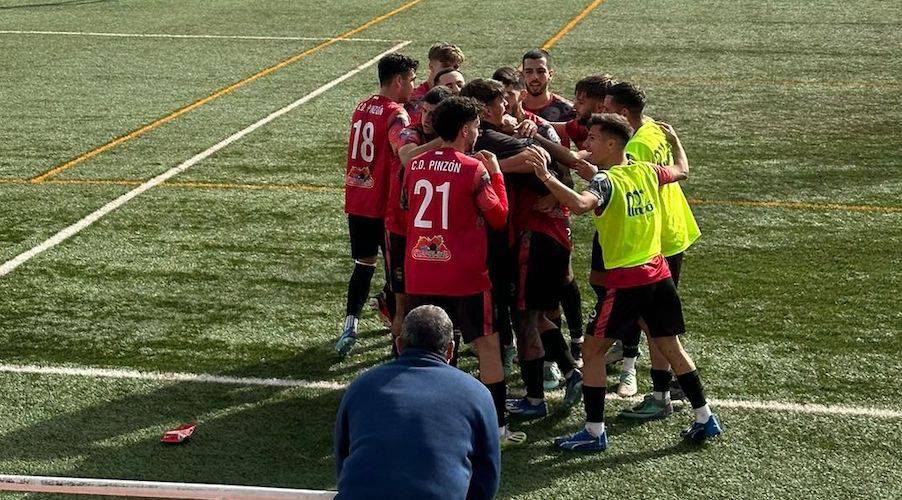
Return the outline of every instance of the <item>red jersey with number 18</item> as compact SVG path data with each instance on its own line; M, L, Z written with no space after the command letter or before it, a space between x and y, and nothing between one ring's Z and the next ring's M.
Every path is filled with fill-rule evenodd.
M392 162L400 162L390 144L389 129L393 120L399 113L403 114L405 126L408 120L402 104L380 95L374 95L358 104L352 116L347 158L347 165L345 179L345 213L373 218L384 218L389 188L389 177L392 170Z
M502 175L498 173L490 176L484 165L478 160L450 148L443 148L421 154L410 161L405 170L404 187L407 210L407 245L405 257L405 285L407 294L451 296L467 296L491 289L486 261L487 243L485 220L494 228L504 227L507 215L507 202Z

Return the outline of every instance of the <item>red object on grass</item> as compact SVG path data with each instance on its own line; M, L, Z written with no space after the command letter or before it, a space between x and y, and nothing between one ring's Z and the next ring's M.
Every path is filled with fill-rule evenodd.
M198 423L194 422L189 424L184 424L176 428L166 431L160 441L163 443L181 443L187 440L195 431L197 424Z

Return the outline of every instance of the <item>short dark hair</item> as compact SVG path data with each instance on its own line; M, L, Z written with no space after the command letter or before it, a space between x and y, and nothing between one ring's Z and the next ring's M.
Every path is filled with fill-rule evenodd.
M500 82L506 87L513 86L515 90L521 90L525 88L525 83L521 73L513 67L503 67L496 70L492 76L492 79Z
M404 75L411 71L416 71L419 65L418 61L408 56L398 53L391 53L382 57L378 63L378 74L380 85L385 85L389 83L391 79L398 75Z
M430 49L428 53L428 59L432 61L437 61L442 63L460 66L465 61L465 57L460 48L453 44L446 42L436 42Z
M601 113L591 115L587 124L587 129L591 130L594 127L600 127L602 133L611 135L619 139L624 147L633 135L633 130L626 118L616 113Z
M432 83L435 86L437 86L440 78L446 74L448 74L454 72L460 72L459 70L451 68L447 68L438 72L435 76Z
M522 58L521 63L528 59L532 59L535 60L544 58L550 63L550 55L546 50L542 49L534 49L525 53Z
M614 83L610 75L604 74L597 74L585 77L576 83L575 88L575 94L584 93L588 98L597 99L603 99L607 94L609 89Z
M432 116L433 129L444 141L453 141L457 136L460 130L468 123L478 118L483 106L475 99L468 97L452 96L442 101L436 108Z
M483 104L488 104L504 94L504 87L499 81L490 79L481 78L477 78L466 84L461 90L460 95L464 97L471 97L479 101Z
M646 101L646 96L644 91L634 84L627 82L620 82L608 88L607 95L611 96L612 100L616 105L625 107L634 115L641 115L645 107Z
M452 322L446 312L434 305L422 305L409 312L402 324L401 338L405 348L417 348L439 353L445 353L453 335L453 327Z
M434 106L440 104L444 100L454 95L450 89L444 86L435 86L426 93L423 98L423 102Z

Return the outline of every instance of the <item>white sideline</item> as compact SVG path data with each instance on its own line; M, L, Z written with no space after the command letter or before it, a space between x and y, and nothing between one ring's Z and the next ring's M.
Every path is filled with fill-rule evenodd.
M0 373L9 373L72 376L159 381L164 382L186 382L258 386L291 388L295 387L326 390L342 390L348 387L346 383L327 381L309 381L293 379L276 379L252 378L185 373L145 372L135 370L27 365L0 364ZM709 403L715 407L761 411L774 411L811 414L861 416L885 419L902 419L902 410L856 406L815 404L757 400L713 399ZM607 399L614 400L623 399L613 394L608 394ZM642 397L625 398L627 401L638 402Z
M333 498L337 492L296 489L191 483L159 482L124 480L12 475L0 475L0 491L10 491L112 496L192 499L211 499L315 500Z
M0 34L45 35L83 36L106 37L143 38L201 39L221 39L254 40L293 41L324 41L333 40L351 42L398 43L402 40L361 38L302 37L290 36L262 36L240 35L217 35L195 34L159 34L88 32L58 31L16 30L0 30Z
M303 97L263 118L196 155L177 166L151 179L107 204L75 223L63 229L50 238L31 249L0 265L0 278L9 273L35 256L57 245L86 228L101 218L125 204L135 197L177 175L248 134L309 101L374 64L384 55L398 50L412 42L404 41L385 51L341 76L316 89Z

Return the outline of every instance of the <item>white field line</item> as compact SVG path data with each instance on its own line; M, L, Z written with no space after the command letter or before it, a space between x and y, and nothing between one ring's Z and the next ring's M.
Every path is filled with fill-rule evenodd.
M198 39L223 39L246 40L293 41L326 41L333 40L349 42L396 43L403 40L364 38L342 38L318 37L272 36L218 35L196 34L133 33L80 32L64 31L6 30L0 30L0 34L35 35L91 36L100 37L141 38Z
M129 480L10 475L0 475L0 491L59 493L85 495L192 499L221 499L226 498L232 500L244 499L265 500L313 500L334 498L336 491L325 491L212 484L139 481Z
M398 50L412 42L404 41L385 51L341 76L316 89L303 97L263 118L196 155L177 166L151 179L107 204L75 223L63 229L50 238L31 249L0 265L0 277L5 276L22 264L39 254L55 246L76 234L111 212L117 209L137 196L175 176L250 133L311 100L374 64L384 55Z
M290 379L239 377L186 373L144 372L135 370L27 365L0 364L0 373L72 376L156 381L161 382L185 382L255 386L328 390L344 390L348 384L339 382L325 381L310 381ZM757 400L713 399L709 403L716 408L725 408L827 415L863 416L885 419L902 419L902 410L842 405L830 405ZM606 399L639 402L642 397L621 398L613 394L608 394Z

